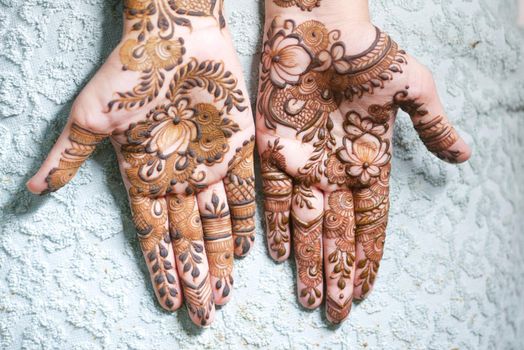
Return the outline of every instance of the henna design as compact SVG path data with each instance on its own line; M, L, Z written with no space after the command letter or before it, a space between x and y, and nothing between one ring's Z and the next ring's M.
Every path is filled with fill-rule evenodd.
M193 278L198 278L201 274L201 269L197 266L202 264L203 260L201 255L204 251L203 236L200 219L198 212L194 210L196 202L193 196L182 197L181 195L175 195L168 199L169 221L169 230L173 245L174 251L182 264L184 273L190 273Z
M303 142L312 143L314 151L307 163L298 172L295 198L297 205L311 207L309 187L320 182L322 176L328 176L331 183L367 186L375 180L381 168L390 162L390 144L382 139L387 131L387 121L370 111L370 117L363 118L355 113L346 117L345 130L349 135L344 139L346 152L336 148L336 140L332 134L333 124L330 114L338 108L344 99L362 98L366 94L373 94L375 88L383 88L385 82L393 79L393 75L403 73L402 66L406 64L405 54L388 35L376 28L376 39L370 48L360 55L348 56L344 44L339 40L341 33L337 30L330 31L320 22L311 20L298 25L289 19L280 28L275 20L268 31L262 60L259 111L264 117L267 129L275 129L280 125L294 129ZM386 106L372 106L387 110Z
M461 151L455 150L448 149L455 144L459 138L459 136L455 129L446 121L444 116L439 115L428 118L429 112L423 107L423 103L417 102L416 100L409 98L409 86L404 90L397 92L394 97L394 103L411 116L420 138L429 150L439 158L452 163L458 163L458 158L462 155Z
M261 169L263 185L263 191L265 195L265 200L264 202L268 233L267 237L270 249L276 253L279 259L287 254L287 250L286 246L290 241L290 237L288 232L289 220L289 213L291 205L292 195L292 179L285 173L286 163L285 158L279 151L283 149L283 146L279 145L279 138L272 144L268 142L268 147L261 156Z
M168 104L158 106L149 113L143 121L131 124L126 132L127 142L121 146L122 155L128 166L125 171L130 184L129 193L135 221L148 223L156 213L151 211L150 198L157 198L171 193L177 184L186 184L186 194L192 194L206 187L203 183L207 173L196 169L201 164L212 166L223 161L225 155L229 150L229 138L240 129L227 115L234 108L240 111L245 110L243 93L236 88L237 81L231 73L225 70L222 62L207 61L200 63L193 59L176 71L169 88L173 93ZM147 252L164 236L155 225L137 225L142 247ZM191 97L193 88L207 92L213 99L213 104L207 103L193 104ZM217 109L216 105L224 104L222 110Z
M356 224L356 239L357 243L361 244L364 250L365 257L357 261L357 266L358 274L355 280L355 286L362 286L362 296L368 295L375 281L383 254L386 230L388 221L389 205L389 179L391 164L386 167L382 168L378 181L369 187L354 191L354 197Z
M237 149L236 154L229 164L229 170L224 182L228 203L230 207L232 224L234 236L235 253L240 257L248 253L255 239L255 226L254 217L256 212L255 193L255 183L253 157L255 138L253 135L250 140L243 143L242 147Z
M344 94L351 102L356 97L362 97L365 93L373 94L374 89L383 88L385 82L393 80L393 74L403 74L402 66L407 64L405 51L399 49L397 44L385 33L376 28L376 38L369 49L358 55L352 56L345 55L345 46L341 43L336 43L332 49L333 57L335 61L335 68L337 72L343 76L341 84L346 88Z
M317 218L309 222L302 221L297 216L292 214L294 233L294 249L296 257L299 278L304 287L299 293L302 298L308 297L307 302L310 305L314 305L317 299L322 298L322 283L323 277L322 272L321 241L323 213Z
M141 247L145 254L147 260L151 266L151 277L159 296L161 302L172 310L176 306L175 299L179 294L175 268L168 258L171 247L171 240L166 225L168 217L165 202L158 200L141 197L139 198L133 198L131 202L131 207L133 214L133 221L136 227Z
M187 192L192 193L203 188L202 182L205 178L205 173L195 171L199 164L210 166L222 162L224 155L229 149L228 139L239 130L238 124L223 116L234 108L241 110L246 109L239 104L244 102L241 91L236 90L236 80L231 73L224 70L223 63L210 61L199 63L193 59L176 73L170 85L173 98L171 104L158 106L147 115L146 120L131 125L126 133L128 143L122 146L122 153L125 161L131 166L125 171L131 184L130 196L160 196L172 191L172 187L178 184L188 184ZM214 104L201 103L193 105L189 94L194 87L205 89L214 99L215 103L224 102L224 111L219 111Z
M114 108L130 110L136 107L141 107L150 102L159 95L160 91L164 85L167 72L182 64L185 53L184 41L181 37L175 38L175 27L191 27L191 22L185 16L213 16L218 0L171 0L167 2L163 0L125 0L124 5L124 12L127 20L133 21L132 31L137 33L136 38L126 40L121 47L119 53L124 70L128 70L140 73L140 82L131 91L115 93L119 96L108 103L108 112ZM223 15L223 0L219 0L218 13L221 29L226 25ZM157 20L153 21L155 15Z
M218 17L220 28L224 28L226 26L226 22L223 13L223 7L224 0L169 0L170 6L177 14L189 16L213 16L218 2Z
M336 324L340 323L348 317L351 311L353 298L348 298L344 299L342 298L338 298L341 300L337 300L333 297L328 294L326 297L326 310L327 314L332 322Z
M58 167L52 169L46 178L48 189L41 194L45 194L56 191L73 179L80 167L91 155L95 150L97 145L101 143L106 138L110 136L107 134L97 134L81 127L77 123L72 123L69 139L72 145L63 152Z
M184 295L189 312L197 317L201 321L201 325L204 326L209 323L210 315L214 306L214 301L212 292L210 287L210 283L205 279L197 285L184 280L182 280Z
M201 325L206 325L209 321L211 313L214 307L214 300L212 295L208 278L208 273L202 274L202 270L206 269L203 255L205 254L203 232L195 196L190 196L175 195L168 197L169 229L170 234L173 244L173 248L176 256L182 266L183 275L181 275L182 284L188 308L190 313L199 320ZM184 276L189 273L191 277Z
M211 203L206 203L205 208L205 213L201 214L206 251L209 262L210 275L216 279L215 288L222 293L223 298L228 296L231 290L233 283L232 273L233 267L233 253L234 245L231 230L231 217L226 205L214 192L211 199Z
M348 191L336 191L329 195L328 203L330 209L326 211L324 219L325 236L329 239L335 239L337 250L328 256L329 261L335 265L330 278L334 279L338 279L338 285L339 289L344 289L347 281L351 278L351 267L353 266L355 249L354 208L352 194Z
M133 220L142 249L146 252L151 251L166 234L168 229L164 226L167 221L167 211L161 200L153 199L147 197L138 196L134 197L131 197L131 209L133 216Z
M342 292L346 287L348 283L352 283L352 275L351 275L355 260L355 223L354 208L352 192L342 190L331 193L328 198L329 210L325 211L324 222L324 230L325 238L335 240L335 250L329 254L328 259L329 263L332 264L332 269L327 278L337 281L337 286L341 292L338 296L331 296L328 288L327 303L327 312L333 321L340 322L348 316L350 311L352 298L342 301L345 297Z
M294 6L298 6L299 7L304 11L311 11L316 7L320 7L321 0L274 0L274 2L277 6L286 8Z
M163 239L158 242L156 247L152 248L149 252L146 257L150 264L152 264L152 275L151 277L156 287L161 302L174 311L175 306L177 306L174 299L178 297L179 293L175 268L168 259L168 249L170 249L170 236L166 233Z
M339 159L344 165L346 173L350 182L355 182L359 185L368 185L374 181L380 174L381 169L389 164L391 159L389 140L385 140L384 137L388 129L388 124L384 123L375 123L371 117L363 118L356 111L350 111L346 115L343 127L346 134L343 140L344 146L337 150L337 155Z
M453 161L460 156L460 151L452 152L454 151L447 151L452 145L456 143L458 139L458 135L454 128L448 123L446 123L443 116L437 116L431 120L425 121L420 120L419 122L415 124L415 128L419 134L421 139L428 149L430 151L435 154L440 158L450 161Z

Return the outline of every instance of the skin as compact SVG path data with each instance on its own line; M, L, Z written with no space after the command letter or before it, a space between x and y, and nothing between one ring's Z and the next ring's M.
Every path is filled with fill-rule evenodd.
M398 110L402 109L411 115L415 127L428 149L441 159L453 163L462 163L470 158L471 150L451 126L438 96L432 75L429 70L404 51L386 34L374 27L370 20L368 1L362 0L349 1L337 0L307 1L266 0L266 21L256 122L258 147L261 157L269 254L278 262L288 259L293 249L297 265L297 291L300 304L309 309L317 308L325 299L327 319L336 324L343 322L349 315L352 301L367 297L374 286L383 252L389 208L389 180L391 167L393 127Z
M242 72L223 15L222 1L192 0L126 0L124 4L124 34L121 42L76 100L66 127L40 169L26 185L35 195L57 190L73 177L81 164L94 151L97 144L108 137L116 150L124 184L128 192L133 219L158 301L165 310L176 311L185 300L192 321L201 327L213 323L216 305L223 305L231 299L233 285L233 258L248 255L254 240L254 182L253 165L254 127Z

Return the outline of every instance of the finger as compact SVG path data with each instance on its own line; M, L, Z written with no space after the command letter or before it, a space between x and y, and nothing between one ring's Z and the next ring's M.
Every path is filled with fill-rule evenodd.
M208 262L204 245L204 240L200 216L198 209L196 198L192 195L173 195L167 197L168 214L169 222L169 231L173 246L178 274L180 278L187 308L188 308L190 317L194 323L200 326L205 326L209 325L213 322L215 313L214 301L210 283Z
M70 120L39 170L27 183L28 188L32 193L39 194L44 194L56 191L72 180L85 160L95 151L96 146L109 136L108 134L95 133L71 121Z
M252 248L255 238L255 225L254 218L256 210L255 195L255 183L253 158L254 144L254 137L245 142L241 148L237 149L237 153L229 165L229 170L224 182L227 199L231 212L231 216L235 253L236 257L242 257L247 255Z
M425 67L415 62L412 69L416 74L416 78L412 84L395 95L395 103L411 116L414 126L427 149L441 159L451 163L461 163L467 161L471 155L471 149L459 135L451 124L446 116L444 109L437 92L436 84L430 71Z
M347 190L341 190L329 194L325 194L325 204L323 244L324 252L324 265L326 280L326 314L329 321L335 324L339 324L347 318L350 312L352 304L355 267L355 218L352 192Z
M197 200L201 216L204 235L205 247L209 263L211 285L216 304L223 305L230 300L233 283L233 270L234 248L232 233L231 220L229 208L227 204L224 186L222 183L218 183L199 193Z
M389 167L382 170L379 180L368 188L359 189L353 190L353 197L355 209L356 231L356 269L353 295L355 299L362 299L368 296L374 285L379 268L383 253L389 210Z
M292 207L293 235L294 250L298 274L297 289L298 287L299 302L305 307L309 309L317 308L321 304L323 297L322 245L322 234L324 203L323 195L321 191L311 188L297 187L294 191Z
M181 307L182 301L182 296L176 268L175 258L170 237L168 233L168 217L166 200L162 198L154 199L136 196L131 198L131 208L133 216L133 221L135 225L140 243L150 274L154 291L161 306L168 311L174 311Z
M288 259L290 252L290 238L289 217L291 208L291 204L293 184L292 179L284 172L286 164L285 157L279 152L282 148L278 143L278 139L274 144L268 143L268 147L261 155L261 168L263 185L264 203L268 246L271 257L277 261L283 261Z

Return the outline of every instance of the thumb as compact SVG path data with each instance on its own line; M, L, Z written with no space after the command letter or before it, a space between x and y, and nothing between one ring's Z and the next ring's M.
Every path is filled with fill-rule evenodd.
M72 180L80 167L85 161L95 150L97 145L110 135L106 134L95 133L81 126L70 118L63 131L43 164L36 174L27 182L26 186L33 194L44 194L56 191Z
M410 83L406 90L398 92L395 96L395 103L403 110L410 115L415 128L427 149L441 159L451 163L462 163L468 160L471 156L471 149L456 131L446 116L445 112L437 92L436 84L430 71L423 65L416 63L411 67L410 76Z

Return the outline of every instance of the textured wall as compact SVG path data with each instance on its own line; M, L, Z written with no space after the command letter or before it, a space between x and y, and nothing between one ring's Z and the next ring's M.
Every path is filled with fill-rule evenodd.
M342 349L524 349L524 231L521 223L524 218L524 63L524 32L515 28L516 0L372 0L376 22L433 69L451 116L476 151L471 163L458 167L443 164L424 151L406 116L398 122L393 182L393 206L385 259L376 290L368 300L355 307L351 319L338 329L327 326L321 312L308 312L298 307L295 298L293 264L275 265L267 256L261 229L254 254L237 264L235 299L220 311L212 328L201 332L192 326L185 311L172 315L162 311L155 302L129 216L126 198L110 147L104 145L69 187L46 198L32 197L23 186L63 127L73 98L117 43L121 25L119 0L0 0L0 257L0 349L117 349L272 348L293 349L315 348ZM255 85L261 26L261 4L255 0L227 0L229 20L251 87Z

